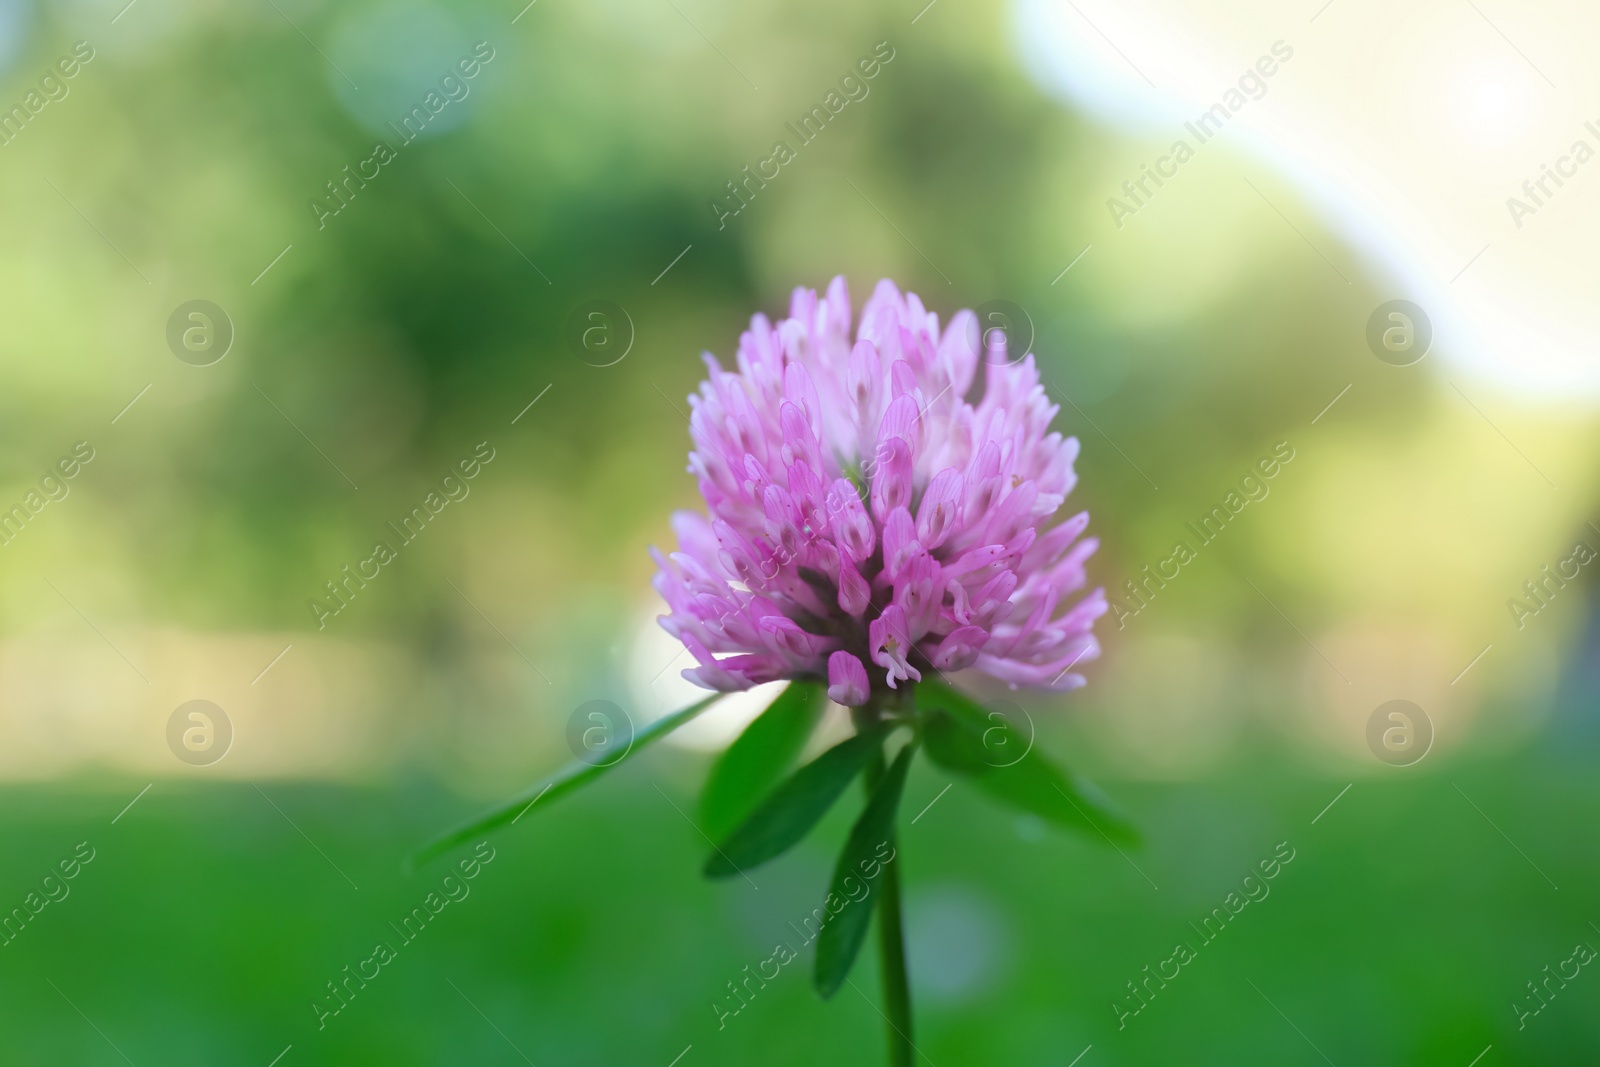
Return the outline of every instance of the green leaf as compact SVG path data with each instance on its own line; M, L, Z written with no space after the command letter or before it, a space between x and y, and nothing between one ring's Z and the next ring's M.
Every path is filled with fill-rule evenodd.
M793 764L822 715L824 686L817 682L795 681L788 685L758 718L753 721L713 764L702 791L700 807L702 829L713 839L722 838L744 821Z
M844 982L861 948L877 900L875 893L886 863L894 861L895 818L914 751L915 743L904 746L887 772L877 784L838 857L828 897L846 902L821 929L817 940L814 985L823 998L830 998ZM887 845L891 851L886 861L881 850Z
M526 811L538 803L541 807L583 786L624 762L656 740L690 721L726 694L716 693L688 707L653 721L633 734L631 744L621 757L608 764L593 764L582 761L571 762L553 775L427 843L411 855L405 864L408 869L427 861L455 846L489 831L519 820Z
M968 777L996 799L1066 827L1091 831L1114 843L1137 844L1138 831L1096 787L1047 759L1010 723L958 691L937 681L925 680L916 686L915 697L928 754L935 763Z
M730 877L774 858L796 844L817 823L845 789L874 756L886 731L882 728L872 728L830 748L780 784L749 818L727 837L708 860L703 871L710 878Z

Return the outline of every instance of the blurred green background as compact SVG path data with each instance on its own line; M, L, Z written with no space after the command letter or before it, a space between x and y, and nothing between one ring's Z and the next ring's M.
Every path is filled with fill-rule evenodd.
M0 904L18 907L81 841L96 857L0 953L0 1063L513 1064L881 1063L875 963L828 1005L809 991L809 953L721 1031L710 1004L820 899L854 799L752 885L699 879L703 839L688 819L709 755L742 721L733 711L492 840L496 861L325 1030L307 1005L440 881L443 864L403 875L401 857L436 831L567 760L566 718L585 699L613 699L641 722L692 699L656 615L646 545L670 543L669 511L696 505L684 415L707 349L727 360L750 313L784 314L790 288L848 276L857 305L889 275L941 314L1003 298L1026 310L1063 429L1083 440L1076 495L1103 543L1092 570L1115 598L1281 441L1296 452L1270 489L1121 630L1108 616L1088 689L1063 697L1022 696L1046 750L1102 783L1146 828L1147 845L1126 856L994 808L959 782L903 834L918 1045L931 1064L1461 1064L1592 1064L1600 1047L1600 978L1585 970L1521 1030L1512 1005L1581 941L1600 947L1595 617L1587 571L1519 630L1505 602L1595 532L1595 415L1572 404L1536 406L1450 374L1445 352L1403 369L1375 360L1363 332L1393 283L1324 230L1275 175L1222 144L1120 231L1103 203L1160 146L1077 117L1022 72L1005 8L970 4L493 3L7 1L0 9L0 108L19 103L80 39L95 55L1 150L0 508L19 502L81 440L95 458L0 551ZM1297 852L1271 891L1122 1030L1111 1003L1284 840ZM895 58L722 229L709 202L883 41ZM495 460L322 629L309 605L483 441ZM1433 749L1412 767L1386 766L1366 746L1368 716L1392 698L1415 700L1433 723ZM190 768L167 747L168 717L192 698L223 707L235 734L222 762ZM221 306L235 333L224 359L198 367L168 350L168 318L195 298ZM624 309L633 345L609 367L566 341L574 310L598 298ZM409 144L391 130L480 41L494 56ZM329 189L382 141L395 153L331 218ZM919 766L906 805L921 810L947 782Z

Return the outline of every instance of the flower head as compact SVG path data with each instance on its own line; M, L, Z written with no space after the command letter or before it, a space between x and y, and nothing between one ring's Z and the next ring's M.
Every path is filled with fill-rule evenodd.
M850 299L843 277L834 279L823 297L802 287L793 293L790 317L775 324L759 313L741 338L734 372L707 353L708 378L692 398L690 464L711 517L679 511L673 521L680 548L669 559L652 550L660 570L654 584L671 609L660 621L700 662L683 676L706 688L731 691L794 676L826 679L835 701L863 705L874 690L920 680L924 673L975 669L1015 686L1073 688L1085 682L1071 667L1098 654L1092 622L1108 609L1102 588L1070 600L1086 586L1085 560L1096 550L1084 512L1051 524L1074 485L1078 441L1049 430L1054 414L1031 355L1009 361L1003 332L991 331L981 344L974 314L960 310L943 329L918 298L883 279L864 307L852 341ZM979 400L969 402L980 361L985 373Z

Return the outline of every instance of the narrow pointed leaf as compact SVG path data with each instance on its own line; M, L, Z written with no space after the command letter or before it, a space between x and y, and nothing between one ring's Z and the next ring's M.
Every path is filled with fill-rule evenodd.
M817 940L814 985L822 997L830 998L844 982L863 944L876 902L876 892L886 864L895 861L895 820L915 745L905 746L873 792L838 858L827 902L845 901L837 913L830 908L831 919L822 927Z
M782 691L767 709L726 749L711 768L702 791L700 809L702 829L713 839L720 839L742 823L791 768L820 719L824 706L824 687L817 682L795 681Z
M945 768L964 775L996 799L1066 827L1085 831L1116 843L1137 844L1138 831L1094 785L1050 761L1004 719L958 691L937 681L924 681L916 687L915 697L923 727L923 737L931 760Z
M693 719L725 694L715 693L699 702L651 722L634 733L630 747L615 761L606 765L574 760L553 775L427 843L409 857L406 866L414 867L472 838L518 820L536 803L541 808L594 780L638 753L643 748Z
M736 829L718 847L705 864L704 873L709 878L732 877L782 854L805 836L873 757L886 731L878 727L852 737L832 747L789 777Z

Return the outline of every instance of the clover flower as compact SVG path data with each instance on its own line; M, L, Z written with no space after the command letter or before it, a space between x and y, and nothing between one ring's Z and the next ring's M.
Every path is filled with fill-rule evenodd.
M835 277L824 296L797 288L788 318L775 324L758 314L742 337L733 373L707 354L708 378L692 399L690 465L710 514L675 514L679 551L657 559L656 587L671 609L660 621L700 662L683 675L715 693L611 739L603 758L571 741L576 762L425 844L413 858L429 859L576 791L704 712L728 692L786 678L790 682L713 762L701 793L698 828L714 845L702 868L709 879L737 877L784 854L808 836L859 777L867 796L840 849L826 895L803 923L815 944L813 986L825 1000L840 991L875 924L890 1065L912 1067L917 1062L902 912L897 822L910 768L918 753L1007 806L1111 844L1138 842L1134 826L1085 782L1052 761L1010 721L939 677L972 668L1016 687L1073 688L1084 682L1071 668L1098 653L1092 622L1108 609L1102 588L1086 592L1087 513L1054 520L1076 480L1077 441L1049 431L1054 414L1031 356L1012 362L1001 330L981 339L973 313L959 311L943 330L917 297L880 281L854 330L846 282ZM825 696L852 708L853 734L796 767L824 712ZM718 994L709 1007L720 1031L750 1000ZM971 401L981 355L985 367L980 398ZM787 943L774 952L787 964L797 952Z
M690 472L695 475L710 516L681 511L672 518L680 549L668 558L652 549L659 570L653 583L671 609L660 621L699 661L683 676L704 688L731 692L778 679L826 678L830 698L845 705L864 706L873 694L938 674L974 669L1011 685L1063 689L1085 684L1072 667L1099 654L1092 623L1108 609L1102 588L1074 598L1088 585L1085 564L1098 542L1084 537L1087 512L1052 522L1076 482L1077 439L1049 430L1058 408L1048 400L1031 354L1010 360L1003 330L981 336L972 311L957 311L944 329L917 297L882 279L863 308L852 342L850 297L843 277L834 278L823 297L804 287L794 290L789 317L775 324L759 313L740 337L736 371L727 371L707 352L708 378L692 398ZM985 373L979 400L969 401L981 361Z

